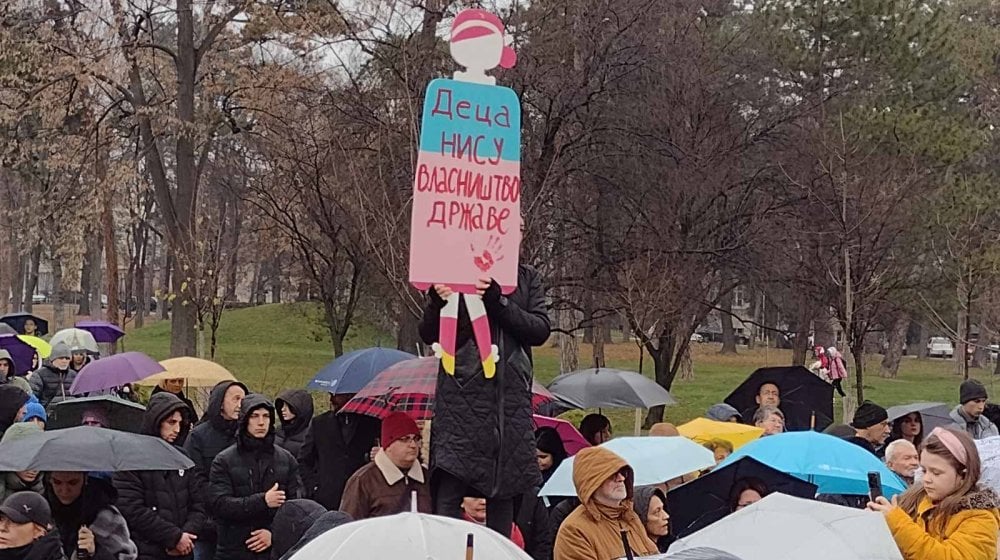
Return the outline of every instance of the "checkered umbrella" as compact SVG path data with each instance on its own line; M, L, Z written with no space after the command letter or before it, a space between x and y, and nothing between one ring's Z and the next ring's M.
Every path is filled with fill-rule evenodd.
M345 412L363 414L381 419L395 411L404 411L417 421L432 418L439 363L438 357L427 357L407 360L396 364L378 374L372 381L358 392L340 411ZM536 382L533 386L532 405L534 410L540 405L554 400L553 396L542 386Z

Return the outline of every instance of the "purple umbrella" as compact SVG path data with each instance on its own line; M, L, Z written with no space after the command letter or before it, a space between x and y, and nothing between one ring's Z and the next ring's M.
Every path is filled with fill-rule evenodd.
M76 328L90 332L98 343L114 343L126 334L121 328L114 324L106 321L80 321L75 324Z
M0 334L0 349L6 350L10 354L15 366L15 375L23 375L30 371L32 363L32 359L36 351L34 348L23 341L14 334Z
M70 389L71 394L80 394L100 391L132 383L161 372L166 371L160 364L148 356L140 352L127 352L96 360L84 366L76 377Z

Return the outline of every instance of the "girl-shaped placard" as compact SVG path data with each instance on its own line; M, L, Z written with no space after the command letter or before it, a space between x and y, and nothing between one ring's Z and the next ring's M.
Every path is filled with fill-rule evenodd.
M454 72L453 79L433 79L425 94L416 176L414 181L411 231L410 282L421 291L435 284L450 286L455 292L441 311L440 340L434 347L446 372L454 374L459 297L465 299L486 378L494 377L496 356L484 305L475 287L478 278L486 276L495 279L506 295L516 290L521 227L520 206L520 104L512 89L495 85L495 78L485 73L499 65L510 69L517 60L499 17L483 10L471 9L459 13L452 25L450 47L452 58L466 69Z

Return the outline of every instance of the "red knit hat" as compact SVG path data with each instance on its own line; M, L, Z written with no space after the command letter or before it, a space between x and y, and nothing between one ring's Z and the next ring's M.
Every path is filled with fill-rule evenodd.
M381 437L380 442L382 448L387 448L394 442L407 436L414 435L420 435L420 430L416 423L410 416L403 412L394 412L382 420L381 429Z

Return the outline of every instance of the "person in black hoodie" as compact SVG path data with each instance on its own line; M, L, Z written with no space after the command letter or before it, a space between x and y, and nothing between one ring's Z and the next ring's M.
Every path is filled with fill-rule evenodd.
M282 426L276 431L275 443L284 448L297 457L302 447L313 416L314 407L311 395L307 391L300 389L291 389L280 393L275 401L275 406Z
M191 559L195 543L207 522L203 488L192 472L170 470L166 471L119 472L114 475L113 481L119 495L118 506L127 522L134 541L138 548L140 560L166 560L170 558ZM158 437L175 446L179 446L190 429L189 407L172 393L162 392L153 395L148 403L141 428L142 434Z
M274 517L272 528L273 535L270 556L270 560L277 560L292 548L317 519L327 512L326 508L314 501L306 499L294 499L286 501L277 511Z
M211 467L209 494L211 509L218 521L218 545L216 551L216 560L249 560L265 558L272 543L271 525L276 511L288 499L298 499L300 486L297 461L288 451L274 444L275 409L263 395L249 394L242 402L236 443L218 454Z
M185 403L190 409L191 424L197 424L199 419L197 416L193 402L185 395L183 390L185 381L184 379L167 379L155 386L151 393L151 396L163 392L171 393Z
M0 560L66 560L58 532L51 527L51 511L48 504L42 496L34 492L26 491L12 494L0 506Z
M194 473L207 489L211 465L218 454L235 443L238 419L241 403L248 391L244 384L234 381L223 381L214 386L210 394L209 402L200 423L191 430L184 445L185 451L195 464ZM215 524L210 521L196 543L195 557L199 560L212 560L216 549L216 541ZM213 513L209 507L209 516Z
M16 422L18 422L29 399L29 395L21 389L16 386L10 384L0 385L0 437L12 425Z
M330 510L338 510L347 480L359 469L368 462L378 441L381 427L377 419L359 414L339 413L340 408L350 400L353 394L330 394L330 410L314 418L306 434L298 459L302 466L302 474L306 497L311 498Z
M45 495L51 508L54 525L58 528L64 552L69 560L78 560L77 550L85 549L93 560L136 560L138 551L131 539L127 524L120 512L114 505L118 496L111 482L98 473L64 472L49 472L45 480Z
M350 515L340 511L330 511L323 514L317 519L313 523L290 549L285 552L278 560L289 560L302 548L321 535L341 525L352 522L353 518Z

